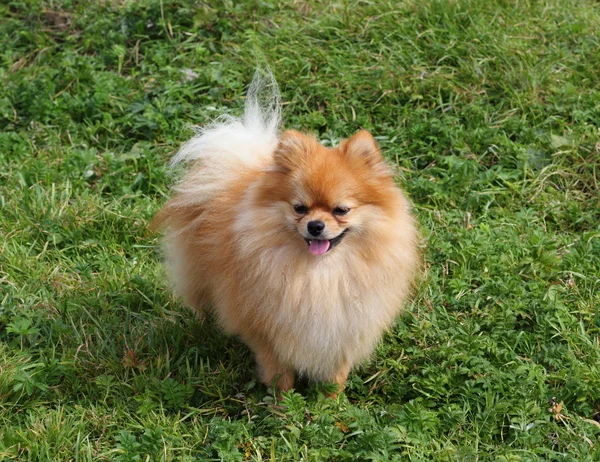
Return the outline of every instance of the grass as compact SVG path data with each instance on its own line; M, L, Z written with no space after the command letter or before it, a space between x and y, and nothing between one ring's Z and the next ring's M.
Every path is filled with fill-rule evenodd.
M0 392L0 460L255 460L592 461L600 459L600 82L600 5L592 0L497 1L469 0L303 2L262 0L252 2L130 1L11 0L0 5ZM165 164L191 132L190 124L202 124L223 113L239 114L256 62L268 60L282 86L285 126L311 131L330 144L364 126L376 135L412 200L425 237L426 274L413 303L380 345L372 360L351 374L346 393L336 401L324 399L313 385L287 395L284 409L274 406L273 393L256 382L252 356L237 340L224 337L209 323L200 325L168 291L155 237L145 225L165 200L172 177Z

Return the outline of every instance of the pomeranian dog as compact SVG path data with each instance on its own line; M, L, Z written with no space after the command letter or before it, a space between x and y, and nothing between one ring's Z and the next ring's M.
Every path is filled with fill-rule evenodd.
M200 312L211 310L224 331L239 337L255 354L262 382L283 391L293 388L295 373L314 381L335 382L341 391L352 367L369 356L386 328L390 327L409 294L418 267L417 232L408 201L397 186L373 136L363 129L334 148L323 147L314 136L291 130L280 132L280 105L278 88L270 72L257 72L249 89L243 117L223 117L202 130L181 148L172 163L186 162L186 171L156 219L165 231L166 258L175 289L187 304Z

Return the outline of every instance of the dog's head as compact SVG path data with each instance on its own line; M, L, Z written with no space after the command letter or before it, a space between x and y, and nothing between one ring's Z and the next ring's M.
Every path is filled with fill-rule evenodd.
M257 197L261 205L275 210L285 226L280 229L290 232L289 238L302 244L308 253L318 257L341 247L371 244L368 239L375 239L374 229L385 225L385 218L397 204L397 193L390 169L385 162L373 137L365 130L360 131L349 139L342 141L337 148L328 148L321 145L314 137L290 130L283 133L274 156L274 163L266 172Z

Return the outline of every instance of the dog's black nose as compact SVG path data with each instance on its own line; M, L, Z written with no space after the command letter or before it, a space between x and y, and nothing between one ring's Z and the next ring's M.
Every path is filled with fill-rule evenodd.
M313 236L319 236L324 229L326 224L322 221L318 220L314 220L309 222L308 221L307 228L309 233Z

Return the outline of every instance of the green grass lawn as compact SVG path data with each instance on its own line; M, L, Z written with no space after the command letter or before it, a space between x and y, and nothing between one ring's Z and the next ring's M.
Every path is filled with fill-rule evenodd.
M6 0L0 6L0 460L230 461L249 460L600 461L600 4L593 0L435 0L318 2L259 0L246 2ZM155 235L146 226L167 196L173 177L165 164L198 125L224 113L238 114L257 62L269 62L283 90L285 127L315 132L324 143L334 143L363 127L374 132L412 201L424 235L425 274L413 302L378 348L372 360L351 374L346 392L337 401L324 399L314 384L287 395L284 407L274 406L273 393L257 382L252 355L242 344L219 333L212 323L200 324L169 291Z

